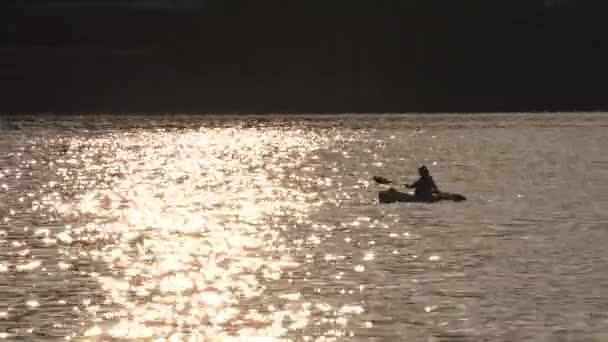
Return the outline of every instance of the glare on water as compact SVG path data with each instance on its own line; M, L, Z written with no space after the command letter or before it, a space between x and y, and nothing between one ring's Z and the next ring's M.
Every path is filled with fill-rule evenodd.
M307 174L304 162L310 154L328 144L329 137L299 130L264 129L202 128L196 131L160 132L140 132L133 134L113 134L94 138L70 140L66 159L61 164L78 163L81 171L72 179L86 190L67 201L56 199L52 203L62 215L82 217L83 224L69 226L58 237L73 246L76 241L100 246L86 255L106 265L106 273L94 275L115 309L94 316L95 324L83 334L88 337L98 336L119 339L170 337L174 339L205 337L263 337L267 340L285 335L288 330L296 330L309 324L312 304L285 283L282 293L273 292L272 296L284 299L273 303L260 299L268 286L267 282L278 281L300 264L292 256L294 247L281 232L306 223L308 212L322 199L314 192L303 192L289 182L316 184L317 179ZM66 248L66 256L82 259L82 249ZM348 315L342 315L342 327L346 323Z
M184 341L279 341L384 340L437 341L481 339L547 341L566 337L600 342L606 336L608 271L604 240L607 163L600 147L608 144L603 116L564 117L516 116L446 116L351 116L263 119L186 117L64 118L54 121L40 117L17 120L16 129L3 131L0 148L0 339L133 340ZM415 167L427 163L442 189L467 194L467 203L377 205L376 194L381 187L370 179L378 174L399 182L415 176Z

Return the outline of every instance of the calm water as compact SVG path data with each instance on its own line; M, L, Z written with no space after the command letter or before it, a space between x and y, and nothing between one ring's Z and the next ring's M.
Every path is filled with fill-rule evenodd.
M7 118L0 123L0 337L9 340L79 340L334 341L608 341L608 114L486 115L265 117L39 117ZM470 199L463 203L378 205L376 197L381 186L370 181L375 174L402 182L413 181L418 164L427 164L442 190L465 194Z

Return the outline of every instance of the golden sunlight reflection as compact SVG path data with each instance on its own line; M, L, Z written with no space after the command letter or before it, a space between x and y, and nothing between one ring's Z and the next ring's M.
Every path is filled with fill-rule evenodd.
M70 201L48 197L60 213L82 217L83 225L67 227L56 236L57 242L67 246L87 246L88 250L66 248L65 253L73 259L85 256L103 263L105 271L91 273L106 294L106 303L112 310L93 310L92 324L83 336L88 340L123 339L156 339L169 341L222 340L244 337L249 341L270 341L283 338L288 331L299 331L311 324L312 311L333 311L333 328L323 335L337 337L350 333L345 328L349 315L360 314L361 306L334 307L326 303L312 303L297 289L290 288L291 272L298 269L300 262L291 254L302 245L288 239L286 235L298 225L307 224L310 212L323 201L316 191L332 181L307 174L316 167L305 163L314 160L314 153L339 138L303 130L215 128L202 128L196 131L169 131L107 134L93 139L71 141L70 147L83 153L83 160L64 160L59 163L80 163L87 172L76 180L91 189ZM320 244L320 237L312 234L306 243L311 245ZM19 266L25 269L36 268L39 264L32 263ZM66 269L72 265L64 263L58 267ZM302 340L313 340L311 336L303 335ZM374 259L371 252L365 259Z

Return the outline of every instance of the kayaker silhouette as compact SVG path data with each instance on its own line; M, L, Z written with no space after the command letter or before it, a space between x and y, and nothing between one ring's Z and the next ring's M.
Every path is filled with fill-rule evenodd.
M380 203L411 202L418 202L431 203L441 201L453 201L457 202L464 201L468 198L459 194L440 192L436 184L430 174L429 170L423 165L418 170L420 177L417 181L412 184L404 184L404 186L415 189L415 194L401 192L392 187L378 193L378 198ZM390 180L380 176L375 176L371 178L379 184L391 184L394 183Z
M411 184L405 184L406 187L415 189L415 196L419 198L430 199L435 195L439 195L439 190L432 177L427 167L422 165L418 170L420 177L417 181Z

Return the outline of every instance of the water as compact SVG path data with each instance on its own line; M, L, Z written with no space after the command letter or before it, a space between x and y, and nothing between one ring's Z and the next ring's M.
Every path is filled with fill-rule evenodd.
M382 115L286 117L104 116L65 117L33 116L3 119L0 139L0 337L9 340L171 340L248 341L292 340L297 341L608 341L608 200L608 157L602 147L608 146L608 116L600 114L506 114L500 115ZM465 194L469 200L463 203L378 205L376 196L381 187L370 180L376 174L401 182L413 181L418 164L428 165L441 190Z

